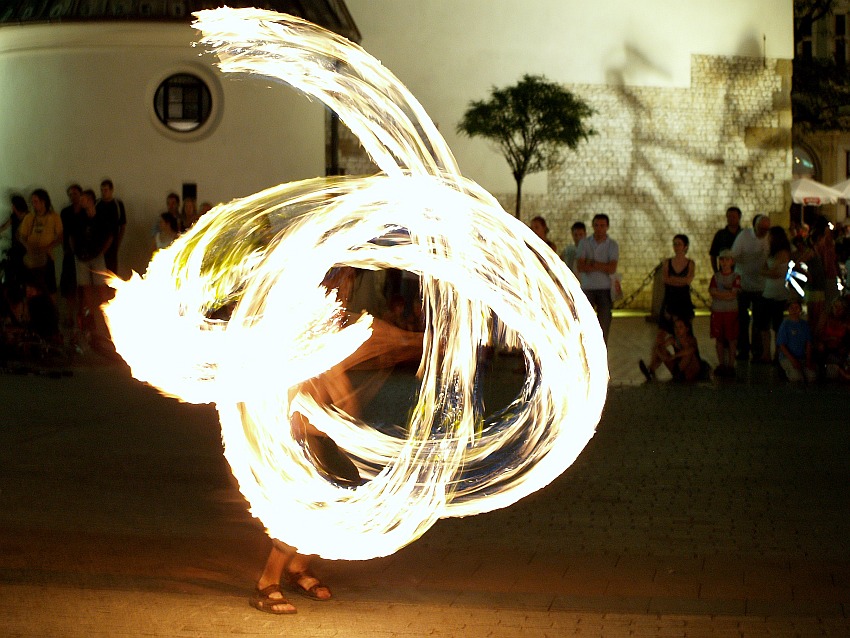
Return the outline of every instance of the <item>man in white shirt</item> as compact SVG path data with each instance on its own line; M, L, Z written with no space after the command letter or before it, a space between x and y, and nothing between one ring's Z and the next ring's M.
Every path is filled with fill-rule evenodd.
M738 313L739 331L737 360L746 361L751 353L753 360L761 360L764 355L760 331L764 329L767 316L762 293L764 289L765 280L761 272L769 253L768 233L770 226L770 218L765 215L756 215L753 221L753 227L741 230L737 235L731 249L735 262L735 271L741 275L741 291L738 297ZM750 309L752 309L752 333L750 336Z
M619 256L619 250L617 242L608 237L609 219L607 215L599 213L594 216L592 222L593 234L581 240L578 245L576 262L582 288L591 304L596 310L605 343L607 344L612 317L613 304L611 294L611 275L616 272Z

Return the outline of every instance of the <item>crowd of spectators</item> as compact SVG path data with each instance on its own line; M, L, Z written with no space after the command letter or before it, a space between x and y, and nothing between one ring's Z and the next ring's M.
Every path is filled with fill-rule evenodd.
M110 358L115 356L101 307L111 297L112 291L108 284L109 278L118 276L119 252L127 221L127 213L123 202L115 196L113 182L107 178L100 183L98 196L94 190L73 183L67 190L68 204L57 213L46 190L39 188L30 193L29 204L22 194L11 196L11 213L0 227L0 235L8 238L0 265L0 322L4 345L26 343L31 339L38 339L40 343L60 347L70 346L79 352L88 347ZM194 199L186 198L181 208L179 196L173 193L167 197L167 210L161 214L151 234L151 252L165 247L196 222L212 206L206 203L198 207ZM53 254L61 250L61 262Z
M758 214L745 228L741 224L742 211L734 205L726 210L726 225L715 233L709 252L712 274L708 290L711 301L710 336L715 342L718 364L713 370L715 378L735 378L737 364L776 365L790 381L850 380L850 297L844 294L850 262L850 226L836 226L822 216L814 215L810 224L792 223L789 228L772 225L769 216ZM690 246L689 237L682 232L673 237L673 256L662 260L659 271L665 290L657 320L658 329L649 352L648 363L641 359L638 366L648 382L656 379L656 370L664 365L675 380L690 381L708 378L713 371L701 355L692 327L694 308L690 294L697 264L686 255ZM619 249L607 235L608 218L599 214L593 218L594 235L588 236L586 223L577 220L571 227L572 242L559 255L579 279L583 290L597 312L606 342L610 325L610 307L619 294L616 273ZM530 227L552 250L557 250L548 237L548 226L541 216L530 221Z
M711 306L710 337L715 340L718 363L713 375L720 378L735 378L735 363L778 365L789 381L850 380L850 313L844 292L850 255L850 228L834 225L822 216L814 216L811 225L791 224L788 229L771 224L768 215L756 215L749 227L741 228L741 210L731 206L726 213L727 224L715 234L709 253L714 271L709 287ZM675 340L676 331L670 329L665 311L668 297L674 292L673 283L665 269L665 301L659 321L659 334L652 353L665 338ZM639 365L647 380L654 379L654 369L641 361ZM673 318L689 322L688 312L673 312ZM658 357L653 353L653 361L657 365Z
M771 225L768 215L755 215L751 224L741 225L741 209L733 206L726 211L726 225L715 233L709 252L713 272L708 291L712 306L710 334L715 343L718 365L713 369L716 377L734 377L736 363L775 364L792 380L836 379L850 380L850 308L844 290L850 256L850 227L837 227L823 217L815 216L810 224L792 223L788 229ZM118 253L127 219L124 204L114 196L114 186L108 178L100 184L100 195L75 183L67 189L68 204L57 214L45 189L31 191L29 202L21 195L11 196L11 213L0 229L12 238L0 265L2 280L0 315L4 329L24 327L44 339L113 352L100 307L110 297L109 278L118 274ZM640 362L641 371L652 381L657 368L664 364L675 378L690 380L705 377L706 370L690 326L695 311L690 294L697 264L686 255L691 243L682 232L673 238L673 255L662 262L660 272L666 290L658 318L658 332L651 347L649 363ZM621 293L617 268L620 247L608 236L609 218L600 214L592 218L593 234L581 220L571 226L572 241L560 254L573 271L598 315L607 342L613 303ZM392 272L383 283L384 313L377 315L401 329L422 330L422 316L417 303L418 281L405 281L405 273ZM206 202L199 207L194 199L170 193L151 233L151 252L167 247L212 207ZM555 252L544 217L533 218L530 227ZM58 271L52 254L61 246L62 259ZM64 300L62 316L58 296Z
M100 307L109 297L108 278L117 274L119 250L127 220L124 204L114 196L114 184L107 178L100 183L100 198L91 190L74 183L66 189L69 203L57 213L46 190L39 188L30 193L31 210L22 195L11 196L12 212L0 231L10 230L10 242L2 262L2 295L0 307L4 335L20 338L21 334L34 335L49 344L63 345L68 338L79 347L83 339L108 355L114 354ZM54 253L61 245L61 256L58 279ZM66 302L60 307L59 295Z

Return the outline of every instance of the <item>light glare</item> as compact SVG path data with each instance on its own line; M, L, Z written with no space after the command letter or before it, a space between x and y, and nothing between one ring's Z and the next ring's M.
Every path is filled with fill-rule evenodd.
M471 515L507 506L552 481L571 464L592 436L604 403L608 380L607 356L596 317L568 267L526 226L503 211L491 195L459 174L454 158L425 111L401 83L362 49L301 19L253 9L199 11L196 26L226 72L252 73L287 83L331 107L357 136L383 173L369 178L324 178L286 184L213 208L186 234L154 256L144 277L114 282L117 294L105 311L116 347L139 379L186 401L215 403L220 416L226 458L252 510L271 534L302 552L332 558L363 559L390 554L419 537L441 517ZM426 323L417 400L401 436L384 435L339 407L320 405L308 389L310 380L394 345L382 342L370 315L345 325L338 320L345 309L321 284L329 271L342 265L361 269L398 268L421 276ZM522 347L528 374L520 393L503 412L485 419L474 397L480 348L494 342ZM297 412L332 438L358 468L365 484L345 487L321 475L295 437L290 423ZM227 318L213 318L222 306L233 309Z

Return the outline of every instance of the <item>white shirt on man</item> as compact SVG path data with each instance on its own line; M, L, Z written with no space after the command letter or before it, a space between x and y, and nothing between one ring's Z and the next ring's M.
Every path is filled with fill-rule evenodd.
M760 272L766 262L769 252L769 241L767 233L761 238L757 237L754 228L747 228L741 230L736 237L731 250L735 261L735 271L741 275L741 289L750 292L762 292L765 285L765 278Z
M592 234L580 240L577 250L577 259L587 259L602 263L606 263L619 260L619 249L616 241L607 236L599 243ZM581 288L585 290L611 289L611 279L608 273L596 271L580 273Z

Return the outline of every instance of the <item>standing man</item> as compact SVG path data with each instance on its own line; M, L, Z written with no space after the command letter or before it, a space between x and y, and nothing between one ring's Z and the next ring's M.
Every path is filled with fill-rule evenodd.
M77 319L77 305L76 300L77 294L76 265L71 243L71 239L77 218L82 210L81 199L82 189L80 185L75 183L68 187L67 192L70 204L61 210L60 215L63 228L63 255L59 289L62 296L65 300L67 305L67 315L65 319L65 325L73 328Z
M113 239L104 256L106 268L117 276L118 272L118 254L121 242L123 238L126 226L126 211L122 201L114 198L114 189L113 182L109 179L105 179L100 184L101 198L97 205L97 210L102 219L107 220L110 225L110 233Z
M738 316L739 330L737 360L746 361L751 353L754 361L760 361L764 355L760 332L766 324L767 312L762 294L764 289L765 279L761 272L769 253L768 233L770 226L770 219L765 215L756 215L753 222L753 228L745 229L738 233L731 250L732 256L735 260L735 270L741 277L741 291L738 298ZM752 333L750 336L750 309L752 309Z
M178 223L178 229L182 229L183 225L181 214L182 216L180 205L180 196L176 193L172 192L167 195L166 204L167 207L165 212L174 216ZM154 235L159 229L159 217L154 228Z
M176 193L172 192L167 195L166 202L167 208L165 212L167 212L175 216L179 221L180 209L180 196Z
M560 256L574 274L578 277L579 273L577 267L577 251L580 241L586 237L586 227L583 221L576 221L571 227L571 235L573 242L565 247Z
M619 250L617 242L608 237L609 219L607 215L600 213L594 216L592 222L593 234L581 240L577 248L577 267L580 274L581 287L591 304L595 308L606 345L607 345L612 317L613 303L611 293L611 275L616 272L619 256Z
M740 231L741 210L735 206L727 208L726 215L727 225L716 232L712 241L709 252L712 269L715 273L719 271L718 258L721 251L725 249L731 249L736 237Z
M176 192L172 192L167 195L166 202L166 210L161 213L156 219L151 228L151 236L156 243L156 237L161 229L161 222L166 214L171 215L176 220L179 231L182 226L180 203L180 197Z
M84 190L81 196L82 212L77 219L71 240L71 244L76 262L76 274L80 297L81 328L84 337L88 337L90 345L102 353L110 354L114 351L101 307L110 298L110 290L107 283L105 256L113 242L112 229L112 221L102 216L103 208L98 209L95 204L95 193L91 190Z

